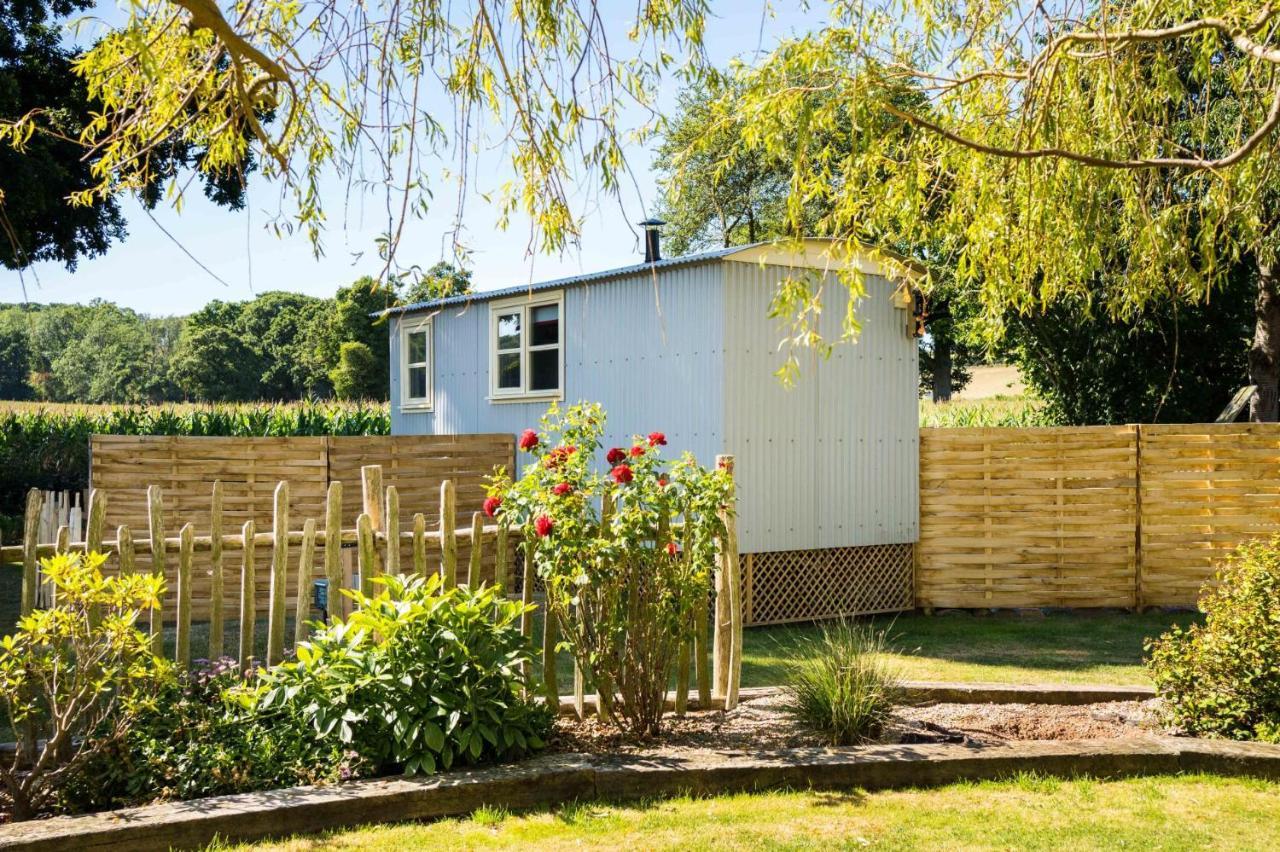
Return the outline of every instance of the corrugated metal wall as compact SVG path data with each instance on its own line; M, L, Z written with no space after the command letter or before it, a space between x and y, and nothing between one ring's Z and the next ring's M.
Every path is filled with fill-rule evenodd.
M717 262L666 269L660 276L639 275L564 289L565 335L565 401L599 401L608 413L608 444L624 444L634 434L660 430L668 434L670 458L687 449L708 465L723 446L722 270ZM393 321L390 336L392 372L392 434L451 434L519 431L535 424L546 408L546 403L490 403L488 399L488 304L480 301L463 309L449 308L436 317L434 328L434 412L400 412L397 402L400 390L398 325Z
M769 303L779 281L791 272L780 267L724 262L725 283L725 446L739 458L739 530L744 553L912 542L918 536L918 366L916 341L905 333L905 312L891 306L892 283L882 277L866 276L868 295L856 308L863 330L856 344L840 344L826 361L808 350L801 354L801 374L794 388L784 388L772 375L785 359L776 346L782 335L776 321L768 317ZM826 283L821 331L830 339L836 338L849 293L831 274Z

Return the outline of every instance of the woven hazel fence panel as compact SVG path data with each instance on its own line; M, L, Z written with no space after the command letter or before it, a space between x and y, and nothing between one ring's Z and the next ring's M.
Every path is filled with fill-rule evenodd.
M92 436L90 486L106 494L105 528L111 538L119 525L128 525L135 539L148 536L147 486L156 484L163 493L166 536L178 535L178 522L194 524L196 536L210 534L211 486L216 479L223 484L223 534L238 533L246 520L254 520L259 531L270 531L276 483L289 481L289 515L294 519L316 518L323 526L326 492L332 480L343 485L343 526L353 527L362 502L361 466L383 465L385 486L397 486L404 532L411 531L413 513L424 513L429 531L439 531L440 484L447 479L454 480L457 498L457 528L465 531L484 500L484 479L498 464L510 468L515 451L512 435L467 435L444 437L428 436L232 438L172 436ZM196 552L193 575L193 615L198 621L208 617L211 589L209 552ZM255 550L255 581L260 614L266 613L270 575L271 549ZM239 587L229 582L224 584L223 605L229 610L239 603ZM491 546L483 555L482 573L492 580L495 550ZM441 557L438 539L427 539L428 561L437 566ZM138 570L152 570L151 555L146 549L137 550ZM400 548L402 565L412 565L412 545L406 541ZM470 555L468 541L459 542L459 558L465 565ZM288 577L290 597L294 594L297 579L291 570ZM165 569L170 576L177 569L171 554ZM173 616L171 597L167 618Z
M921 429L920 535L916 581L916 603L924 607L1134 606L1136 589L1137 453L1136 426L1035 429Z
M1187 426L1141 426L1141 600L1144 605L1183 604L1194 600L1198 591L1236 545L1248 539L1280 534L1280 426L1273 424L1227 424Z
M900 611L912 608L912 544L889 544L812 550L748 553L744 560L744 622L753 625L772 624L856 614L861 615Z

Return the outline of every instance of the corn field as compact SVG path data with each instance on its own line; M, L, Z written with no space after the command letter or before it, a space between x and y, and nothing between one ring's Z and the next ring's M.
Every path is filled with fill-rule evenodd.
M929 400L920 400L920 427L960 428L965 427L1037 427L1058 425L1048 413L1040 401L1025 396L1013 397L1000 396L973 400L955 400L945 403L935 403Z
M282 403L140 406L98 406L0 402L0 533L6 543L17 541L25 492L32 487L48 490L82 491L88 487L90 434L256 437L385 435L390 433L389 409L385 403Z

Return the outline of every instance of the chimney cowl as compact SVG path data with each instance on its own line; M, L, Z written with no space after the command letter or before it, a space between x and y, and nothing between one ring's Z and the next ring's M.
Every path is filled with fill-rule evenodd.
M660 227L667 223L657 218L649 218L638 223L644 230L644 242L645 248L644 263L653 263L661 260L660 245Z

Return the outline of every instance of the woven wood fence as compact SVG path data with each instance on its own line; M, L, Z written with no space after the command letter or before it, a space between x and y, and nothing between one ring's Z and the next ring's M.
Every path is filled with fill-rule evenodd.
M104 523L108 531L125 525L135 532L150 529L148 489L155 485L164 495L163 532L173 533L172 517L189 520L201 534L211 528L210 484L217 479L222 485L222 528L239 530L245 521L254 520L259 529L268 529L273 516L277 482L289 481L289 511L293 517L322 517L331 484L340 482L347 499L342 501L342 525L353 529L362 504L349 496L360 493L362 467L380 465L387 485L396 487L401 505L408 514L422 512L434 520L441 482L454 481L458 512L467 517L482 508L485 479L499 464L510 469L514 458L514 437L509 434L449 436L307 437L234 438L171 436L92 436L90 488L107 495ZM209 617L211 563L208 552L198 551L195 558L194 616L201 621ZM260 615L266 615L269 553L261 550L256 557ZM485 579L493 580L494 553L491 549L481 563ZM139 570L151 570L151 554L144 550L137 553ZM224 589L224 607L236 605L238 589ZM429 556L439 558L437 539L428 539ZM460 559L469 561L469 541L462 541ZM170 620L177 614L171 601L165 616ZM412 555L404 543L402 558Z
M1090 427L1043 429L921 429L921 530L916 556L916 603L923 607L1134 607L1193 604L1224 558L1241 541L1280 532L1280 424Z

